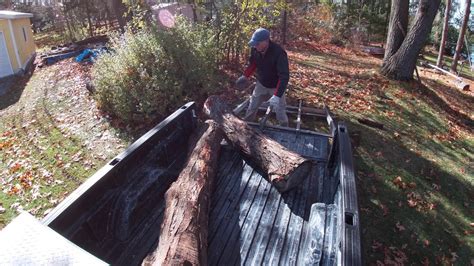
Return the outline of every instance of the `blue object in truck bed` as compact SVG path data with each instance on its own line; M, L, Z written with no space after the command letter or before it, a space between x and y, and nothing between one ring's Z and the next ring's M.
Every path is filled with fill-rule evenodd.
M274 127L265 128L264 133L273 138L289 149L316 160L312 173L299 187L282 195L260 173L249 164L230 145L224 145L214 186L209 223L209 241L208 260L211 265L251 265L255 264L312 265L361 265L359 217L351 148L347 129L343 123L331 123L331 134L320 134L315 132L290 130ZM196 108L194 102L185 105L139 139L90 178L44 218L43 223L84 249L107 263L122 265L138 265L148 253L156 248L165 206L164 194L181 170L186 160L188 149L187 141L197 125Z

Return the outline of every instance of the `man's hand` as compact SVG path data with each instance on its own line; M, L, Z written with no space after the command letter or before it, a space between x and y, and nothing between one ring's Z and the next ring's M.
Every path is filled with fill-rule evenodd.
M241 90L242 90L249 86L249 81L246 76L242 75L243 76L239 77L235 83L237 88Z
M280 97L279 97L275 95L274 95L268 100L268 104L272 106L274 109L279 106L280 102Z

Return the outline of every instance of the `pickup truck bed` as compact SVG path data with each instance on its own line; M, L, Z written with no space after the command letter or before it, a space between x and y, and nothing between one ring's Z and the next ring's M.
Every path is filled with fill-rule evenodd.
M256 170L228 145L224 143L212 197L209 230L209 264L214 265L258 264L311 265L361 264L358 210L351 151L346 126L333 124L331 135L305 131L301 132L269 127L264 132L288 148L316 160L312 172L300 187L282 195ZM196 126L195 105L190 102L147 133L90 178L49 214L42 222L82 248L108 263L123 265L137 265L157 245L164 208L164 193L178 175L185 161L188 150L187 140Z

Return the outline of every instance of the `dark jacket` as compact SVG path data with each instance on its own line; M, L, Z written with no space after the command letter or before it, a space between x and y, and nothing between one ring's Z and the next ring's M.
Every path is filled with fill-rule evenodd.
M264 54L259 53L255 48L251 48L251 54L249 59L249 63L244 73L245 77L249 77L256 71L257 73L257 80L264 86L268 88L275 88L274 96L282 97L286 89L289 79L289 70L287 53L283 48L270 40L269 46Z

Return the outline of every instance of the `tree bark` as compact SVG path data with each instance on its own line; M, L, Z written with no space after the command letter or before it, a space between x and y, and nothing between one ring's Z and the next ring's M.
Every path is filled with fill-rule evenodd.
M12 7L12 1L10 0L5 0L4 3L4 7L6 10L10 10Z
M188 0L188 4L191 6L193 14L193 21L194 23L198 22L197 10L196 9L196 4L194 0Z
M406 34L408 26L409 0L393 0L392 3L390 15L390 19L386 45L384 58L383 65L385 65L391 57L395 54L402 44Z
M281 33L282 35L282 45L286 45L287 26L287 16L288 4L285 0L285 7L283 12L282 27Z
M144 259L142 265L207 265L207 255L208 221L210 205L211 189L215 175L217 171L217 166L223 133L215 123L211 121L206 121L207 129L197 142L184 168L178 178L171 186L165 194L166 207L162 224L161 229L158 248Z
M270 182L281 192L287 191L297 186L309 175L312 165L312 161L304 158L298 154L287 149L273 139L267 137L262 133L255 130L245 122L233 115L232 110L216 96L210 96L206 101L203 108L204 113L219 124L230 143L255 165L267 175Z
M418 55L424 45L430 31L441 0L420 0L418 8L413 25L407 35L400 47L393 55L386 60L381 69L381 74L391 79L400 80L409 80L413 79L413 73L415 69ZM390 28L398 26L396 25L390 25Z
M125 7L122 1L123 0L110 0L109 3L111 6L115 16L119 24L120 29L122 33L125 32L126 21L124 17L126 7L125 9Z
M86 0L85 3L86 10L88 23L89 37L93 37L94 36L93 32L93 28L91 16L91 13L89 0Z
M444 20L442 36L440 44L439 53L436 66L442 68L442 64L445 46L448 33L449 25L449 17L451 6L451 0L446 0L446 4Z
M460 30L459 35L457 42L456 49L455 53L453 57L453 61L451 67L451 72L456 72L457 67L457 63L458 61L463 48L464 38L470 16L471 0L466 0L465 3L464 19Z

